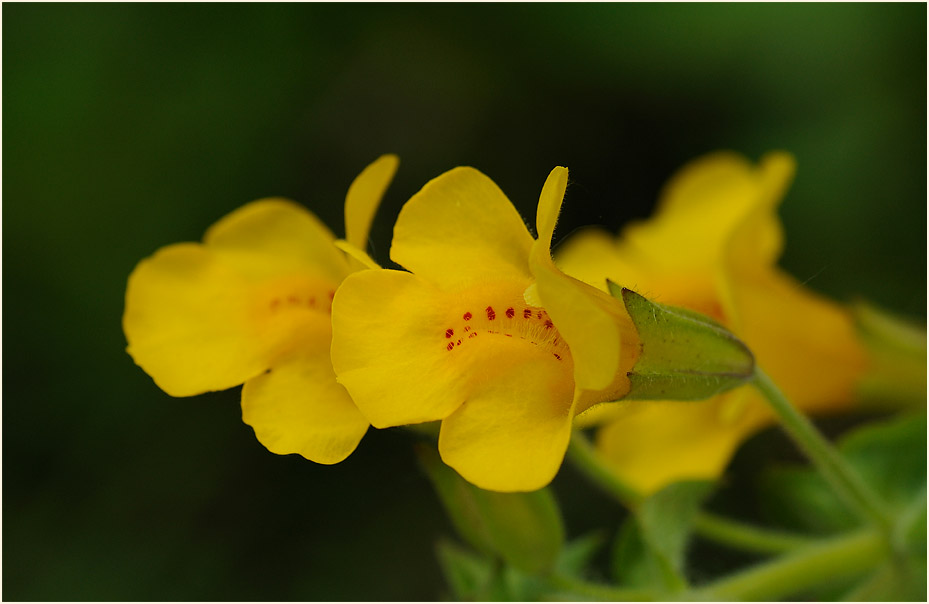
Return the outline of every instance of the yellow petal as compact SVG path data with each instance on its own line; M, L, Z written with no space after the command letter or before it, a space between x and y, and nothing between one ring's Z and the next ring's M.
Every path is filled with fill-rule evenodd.
M296 205L279 199L251 203L223 218L207 232L205 245L179 244L162 249L152 257L141 262L130 277L127 289L124 328L132 357L168 394L186 396L235 386L267 369L274 359L308 342L306 331L318 323L328 324L330 300L347 268L344 255L332 245L332 235L311 213Z
M536 293L569 347L575 364L575 379L578 389L603 390L612 386L609 398L618 398L628 392L628 381L624 375L633 364L637 346L634 328L619 301L580 281L566 275L555 267L550 254L550 243L567 182L567 169L557 168L550 173L540 196L537 219L540 238L532 245L530 264L533 275L536 279Z
M129 278L123 326L128 342L128 352L165 392L173 396L187 396L213 390L221 390L240 384L266 369L273 355L273 342L264 340L251 320L251 301L249 283L199 244L188 243L164 247L153 256L140 262Z
M713 272L719 267L734 232L752 212L763 206L770 215L772 193L778 189L772 181L789 177L789 171L784 170L786 156L778 155L760 170L739 155L722 152L700 158L687 165L670 180L664 191L655 216L650 220L633 224L624 229L618 245L618 253L630 263L642 266L655 276L656 283L646 282L639 284L646 291L650 289L663 290L669 275L691 275L702 280L702 287L713 287ZM768 222L759 233L764 235L761 240L768 254L780 243L776 224Z
M327 334L320 334L319 341L327 343L317 350L302 351L275 364L271 370L246 382L242 394L243 421L254 428L258 440L270 451L277 454L297 453L314 462L332 465L343 460L354 451L367 429L368 423L354 404L345 389L338 384L329 359Z
M585 227L573 233L558 246L554 253L554 260L557 267L565 273L603 291L608 293L607 278L637 291L635 284L629 279L619 279L618 275L628 272L616 267L618 260L615 237L604 229L596 227Z
M362 250L366 250L371 224L385 192L394 177L399 164L399 159L396 155L388 154L380 157L361 172L349 187L344 206L345 218L346 240L353 245Z
M515 363L507 363L506 371L471 395L466 403L442 422L439 440L439 450L443 460L470 482L483 489L508 492L537 490L548 484L556 474L562 462L570 436L573 407L570 377L566 380L558 361L549 356L537 356Z
M607 234L598 230L579 231L558 248L557 264L567 273L602 289L605 277L661 303L687 307L727 321L736 329L738 309L732 304L728 289L733 270L759 271L773 264L782 246L781 226L777 218L776 207L793 175L794 160L785 153L772 153L765 156L757 168L739 155L724 152L709 155L688 164L673 177L666 187L655 216L649 220L629 225L612 246Z
M382 268L366 252L346 241L341 239L334 242L335 247L344 252L351 260L355 262L359 270L364 269L377 269Z
M229 214L210 228L204 238L205 245L218 254L227 262L245 275L255 279L298 273L307 273L338 283L350 271L344 254L333 246L334 237L330 230L314 215L298 204L282 199L265 199L250 203Z
M365 417L377 428L438 420L447 416L462 403L466 395L466 377L446 348L447 343L457 342L460 334L455 334L454 339L445 337L450 302L442 292L413 274L390 270L369 270L352 274L342 283L333 302L332 325L332 363L340 383L344 385Z
M721 420L722 408L729 394L702 402L658 401L639 401L620 403L625 412L622 417L603 427L597 432L596 443L598 452L618 476L643 494L650 494L675 481L691 479L716 479L722 474L738 444L754 430L760 422L753 414L743 414L737 421L727 422Z
M567 276L557 270L551 262L537 262L533 259L532 268L537 280L538 295L558 330L570 348L575 365L575 380L578 388L589 390L603 390L614 385L610 398L619 398L628 392L629 386L625 373L631 369L637 354L638 340L633 327L620 302L588 285Z
M606 292L607 279L637 292L658 303L685 307L702 312L718 319L722 319L722 308L719 301L718 284L718 268L708 267L678 269L655 261L650 251L622 245L622 240L616 240L602 229L586 228L575 233L560 245L556 253L556 265L567 274Z
M523 280L529 277L527 262L530 247L533 241L517 211L493 181L473 168L459 167L443 174L428 183L404 205L396 222L390 255L391 259L419 276L445 289L461 288L474 283L493 281Z
M764 156L755 170L757 191L755 204L745 216L735 227L726 244L724 253L730 268L752 271L761 267L774 265L783 250L783 229L777 214L777 208L793 178L796 169L795 160L788 154L781 152L773 152Z
M846 406L853 400L856 384L867 365L865 354L856 336L852 318L846 309L806 288L795 279L780 271L769 271L752 277L744 276L733 284L733 302L741 311L740 329L737 334L754 352L758 363L796 405L809 412L838 410Z
M540 245L550 250L553 233L558 219L567 185L568 172L567 168L557 167L552 170L543 186L538 205L536 223Z

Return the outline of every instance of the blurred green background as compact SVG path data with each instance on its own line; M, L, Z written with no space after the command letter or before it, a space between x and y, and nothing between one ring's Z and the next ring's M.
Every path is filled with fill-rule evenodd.
M926 303L926 8L925 4L733 5L606 5L4 4L3 9L3 320L3 598L9 600L433 600L447 594L432 551L437 538L453 533L415 460L404 432L370 430L355 455L333 468L267 453L240 419L237 390L182 401L165 396L125 353L120 324L126 278L136 262L166 243L198 239L209 225L246 201L279 194L303 202L341 234L343 195L355 174L384 151L399 153L403 162L373 232L375 256L386 262L392 224L402 203L429 179L456 165L473 165L492 177L529 218L543 182L553 165L570 166L572 180L556 239L585 224L619 225L649 213L662 183L684 161L724 147L758 158L767 149L785 149L797 155L799 174L781 210L788 239L782 264L811 287L845 301L859 295L924 321ZM601 525L612 532L623 513L566 469L555 483L572 537Z

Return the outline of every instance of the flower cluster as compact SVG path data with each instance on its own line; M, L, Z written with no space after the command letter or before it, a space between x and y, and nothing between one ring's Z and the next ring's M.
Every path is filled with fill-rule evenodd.
M696 160L676 174L666 186L653 219L627 226L617 238L598 228L577 233L560 247L557 262L568 274L605 289L605 279L626 285L657 301L703 312L726 326L751 348L758 362L799 408L812 414L848 410L855 397L857 384L867 368L865 349L857 338L850 310L820 296L776 266L784 242L776 211L795 170L793 159L785 153L770 153L756 166L732 153L716 153ZM682 479L713 479L720 475L739 443L774 418L756 390L744 386L696 404L654 401L637 405L617 405L593 410L581 423L606 423L597 433L598 451L625 480L646 493Z
M541 189L533 238L517 210L491 179L473 168L456 168L430 181L404 205L395 224L390 259L406 270L381 269L364 252L372 219L397 166L397 158L385 155L361 173L350 188L345 204L346 238L340 242L312 213L285 199L258 200L235 211L209 229L202 242L170 245L140 263L129 278L123 324L130 355L168 395L185 396L242 385L243 420L254 428L259 441L275 454L298 453L319 464L340 462L355 449L367 429L441 421L437 445L443 461L479 488L498 491L532 491L550 483L562 463L573 427L600 424L597 446L618 474L645 492L679 479L718 477L738 443L771 418L747 388L738 388L704 402L682 403L623 400L630 390L629 376L641 352L640 336L621 300L608 294L607 279L659 301L706 313L744 340L765 368L805 410L826 412L848 404L867 363L846 310L814 294L774 266L783 241L775 210L794 168L789 156L770 154L757 167L734 155L717 154L692 163L670 182L654 219L628 227L618 239L600 230L571 236L552 259L551 243L568 180L567 168L554 168Z

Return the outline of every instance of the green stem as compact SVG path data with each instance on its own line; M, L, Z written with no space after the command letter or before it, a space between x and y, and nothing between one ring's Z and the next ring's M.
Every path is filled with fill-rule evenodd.
M744 571L733 574L686 594L691 600L774 600L797 594L811 587L828 583L829 581L853 576L874 568L884 561L889 552L887 540L882 533L874 530L867 530L855 534L822 541L818 544L803 548L775 560L757 565Z
M694 531L703 538L739 549L759 553L777 554L787 552L810 545L816 540L804 536L768 529L763 529L735 521L706 512L699 512L694 521Z
M860 514L863 518L876 524L884 530L889 531L892 525L892 520L880 499L821 434L807 417L800 413L781 392L765 373L756 367L754 385L767 401L779 419L783 428L818 469L823 476L854 511Z
M705 511L699 511L696 517L694 527L695 532L705 538L737 549L762 553L782 553L809 544L811 540L804 537L782 532L756 527L721 517ZM568 450L568 458L595 484L631 510L635 510L645 497L618 478L602 461L589 441L580 432L574 432Z

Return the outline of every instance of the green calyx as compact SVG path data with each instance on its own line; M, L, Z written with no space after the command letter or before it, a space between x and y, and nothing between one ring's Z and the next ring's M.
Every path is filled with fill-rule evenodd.
M695 400L704 399L744 384L753 378L755 366L754 358L750 350L730 332L710 318L691 310L654 303L633 291L608 282L611 294L622 301L637 330L641 344L641 353L629 376L632 387L626 399Z

